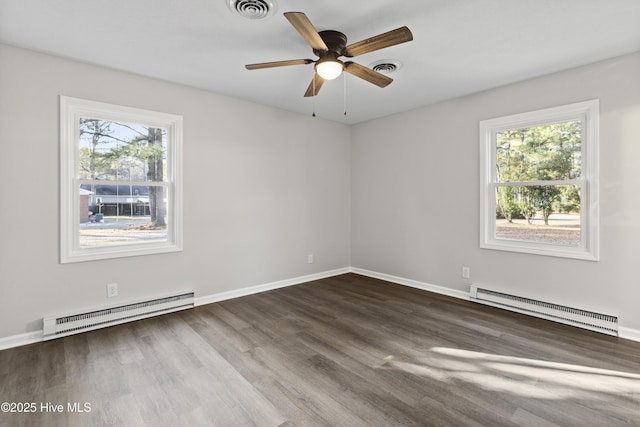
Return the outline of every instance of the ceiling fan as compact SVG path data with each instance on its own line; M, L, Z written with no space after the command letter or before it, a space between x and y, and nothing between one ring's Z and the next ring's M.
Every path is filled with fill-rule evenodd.
M304 96L308 97L317 95L325 80L332 80L338 77L344 71L369 82L382 88L390 84L394 80L385 75L351 61L343 61L338 58L342 56L350 58L413 40L413 36L411 32L406 26L348 45L346 35L338 31L328 30L317 32L313 25L303 12L286 12L284 15L310 46L315 54L320 59L300 59L251 64L244 66L249 70L315 63L315 71L314 76Z

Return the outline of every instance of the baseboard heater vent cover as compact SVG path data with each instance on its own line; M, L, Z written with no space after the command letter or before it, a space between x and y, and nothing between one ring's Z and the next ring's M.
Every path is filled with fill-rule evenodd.
M189 292L165 297L141 301L113 307L61 316L54 316L44 317L43 332L43 340L48 340L106 327L151 317L182 310L194 307L194 292Z
M508 294L481 288L471 285L470 296L471 301L545 319L611 335L618 336L618 317L560 305Z

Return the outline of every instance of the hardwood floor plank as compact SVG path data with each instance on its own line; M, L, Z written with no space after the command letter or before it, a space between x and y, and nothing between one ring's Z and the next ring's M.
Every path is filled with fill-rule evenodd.
M328 427L332 425L319 414L320 411L315 410L314 407L308 404L303 395L297 390L285 387L275 378L270 376L259 380L252 384L279 409L288 420L280 426L309 426Z
M362 426L366 425L365 421L352 412L350 408L346 406L327 390L320 388L314 380L309 371L311 364L308 358L303 356L302 353L293 354L274 347L269 349L257 348L252 352L254 358L261 361L268 370L278 373L279 383L283 385L296 404L305 406L324 421L331 425L350 426ZM296 370L291 369L294 362Z
M0 401L64 404L64 413L0 413L0 426L255 426L640 426L640 344L357 275L348 274L222 302L172 314L0 352ZM91 412L75 413L65 410L73 402L90 403Z

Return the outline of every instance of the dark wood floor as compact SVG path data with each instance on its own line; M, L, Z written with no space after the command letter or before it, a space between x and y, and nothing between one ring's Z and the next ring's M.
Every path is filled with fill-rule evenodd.
M0 401L38 404L35 414L0 413L0 426L108 425L127 426L394 426L398 425L453 426L599 426L640 425L640 344L355 275L350 274L214 304L174 314L0 352ZM64 405L64 413L44 413L42 404ZM91 412L69 413L68 405L77 402L82 409L87 401Z

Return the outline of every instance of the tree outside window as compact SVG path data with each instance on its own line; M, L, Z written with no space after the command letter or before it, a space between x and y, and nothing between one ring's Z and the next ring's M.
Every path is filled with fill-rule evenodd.
M596 259L597 248L597 100L495 119L481 121L481 182L482 218L481 247L549 255Z
M65 97L61 97L62 197L62 261L69 262L180 250L181 234L180 178L181 136L181 118L177 116Z

